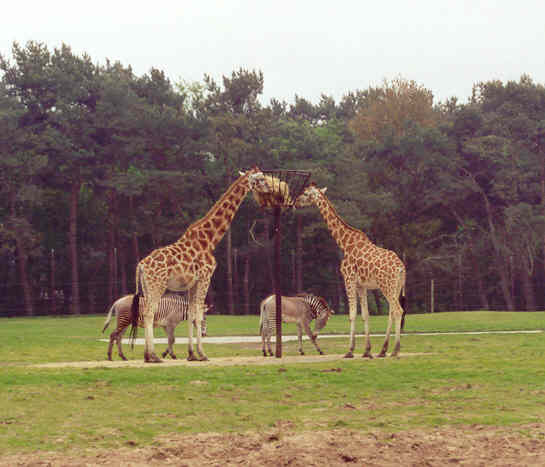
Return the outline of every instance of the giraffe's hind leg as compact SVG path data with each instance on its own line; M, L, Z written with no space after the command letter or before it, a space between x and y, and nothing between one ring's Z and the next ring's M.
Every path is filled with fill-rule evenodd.
M145 344L144 361L147 363L159 363L163 361L155 354L154 349L153 325L154 317L158 310L158 305L160 297L153 301L150 296L149 302L145 308L143 316L143 320L145 331Z
M397 356L400 350L400 332L402 311L397 298L393 297L386 297L388 302L389 308L389 312L388 321L385 338L382 349L378 356L379 357L385 357L388 350L391 331L393 321L395 320L396 332L396 341L395 345L394 350L391 356Z
M364 324L364 331L365 337L364 348L365 350L362 356L364 358L373 358L371 351L371 347L369 327L369 314L368 310L367 289L362 287L359 287L357 292L359 296L360 302L361 313Z
M354 281L350 279L345 276L345 285L346 293L348 298L349 310L350 332L349 344L349 348L348 352L344 356L344 358L353 358L355 354L353 354L355 347L355 323L357 315L357 309L356 292L355 285Z

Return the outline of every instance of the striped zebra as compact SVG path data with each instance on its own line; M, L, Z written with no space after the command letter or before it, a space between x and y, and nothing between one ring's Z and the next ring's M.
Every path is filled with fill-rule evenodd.
M302 343L302 332L303 328L316 348L319 353L323 354L322 350L318 347L317 338L318 332L325 326L329 318L334 312L328 305L327 301L323 298L309 293L303 293L292 297L286 297L282 296L281 302L282 306L282 321L288 323L296 323L298 329L299 351L301 355L304 355ZM276 334L276 299L275 295L270 295L260 303L260 332L262 339L262 351L264 356L267 356L266 346L271 357L273 355L270 344L271 336ZM311 332L310 323L316 318L314 333Z
M172 349L175 342L174 330L181 321L186 321L188 314L188 299L186 295L170 294L165 294L160 300L158 310L154 318L154 327L162 326L168 337L168 347L162 355L164 359L169 354L173 359L177 359ZM117 329L110 334L110 338L108 350L108 360L112 360L112 348L115 340L117 342L118 354L123 360L127 360L122 351L121 339L127 328L131 323L131 308L134 296L135 295L131 294L118 299L114 302L110 308L102 331L103 333L109 325L115 311L117 322ZM145 297L141 297L139 302L138 327L144 328L142 312L144 308ZM206 336L207 327L205 314L201 323L202 336ZM206 305L205 312L209 309Z

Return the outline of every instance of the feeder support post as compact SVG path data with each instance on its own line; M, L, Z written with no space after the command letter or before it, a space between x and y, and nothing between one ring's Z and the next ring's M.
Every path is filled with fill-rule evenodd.
M280 226L281 206L274 206L274 233L275 239L274 268L274 289L275 297L276 319L276 341L275 358L282 358L282 306L281 301L280 278Z

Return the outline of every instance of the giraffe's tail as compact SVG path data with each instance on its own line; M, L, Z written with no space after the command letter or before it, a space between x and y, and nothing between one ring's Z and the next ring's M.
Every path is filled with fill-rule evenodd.
M136 338L138 330L138 322L139 306L140 294L135 292L133 299L131 307L130 316L131 325L130 334L130 338L131 348L134 348L134 342Z
M401 328L401 329L403 332L405 320L406 310L405 306L406 302L405 294L404 293L400 296L399 301L402 308Z

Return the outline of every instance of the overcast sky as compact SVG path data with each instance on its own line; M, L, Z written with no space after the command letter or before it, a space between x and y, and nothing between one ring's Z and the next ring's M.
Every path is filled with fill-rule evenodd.
M13 40L23 45L29 40L46 43L51 51L65 42L77 54L88 53L94 62L103 64L106 58L131 66L137 75L145 74L153 67L163 70L172 80L201 81L206 73L220 82L222 76L240 68L264 72L264 104L274 97L292 103L296 94L317 103L322 93L331 96L337 101L348 92L382 84L382 80L400 75L433 91L436 102L455 95L465 103L475 82L496 79L503 81L518 80L523 73L529 74L535 82L545 84L545 1L541 0L358 0L209 0L145 1L12 0L1 3L0 54L10 57Z

